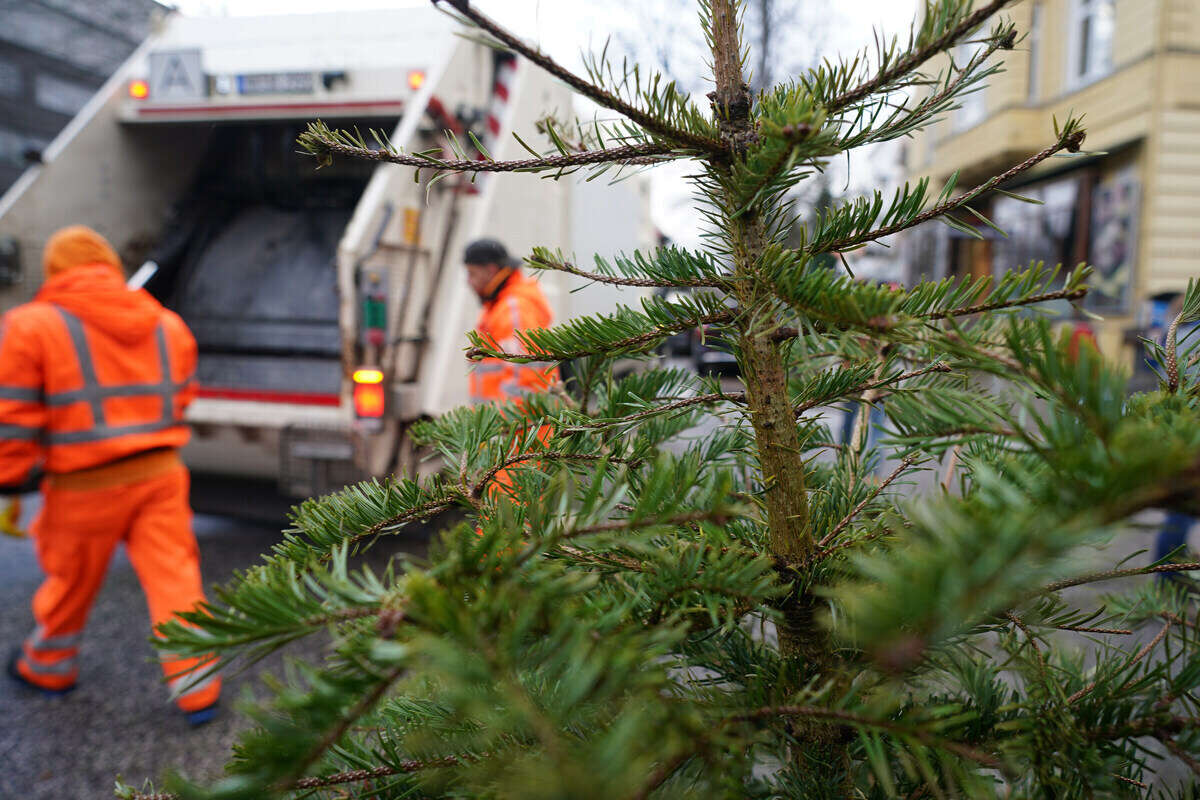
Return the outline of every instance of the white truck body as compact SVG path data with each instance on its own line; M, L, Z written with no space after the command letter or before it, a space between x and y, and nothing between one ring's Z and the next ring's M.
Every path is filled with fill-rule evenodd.
M653 246L646 183L638 178L618 183L544 180L528 174L488 175L470 189L453 177L430 186L427 170L418 183L411 168L363 163L331 167L328 180L282 139L318 117L333 126L375 125L389 133L393 144L411 152L437 146L447 125L473 120L475 131L494 99L495 57L490 49L456 35L453 21L432 9L243 18L168 17L0 201L0 236L16 242L22 280L0 289L0 309L28 300L40 283L41 246L53 231L67 224L88 224L108 236L132 268L164 251L178 264L170 270L147 266L148 287L188 320L201 344L201 395L188 412L195 434L184 455L194 470L221 475L271 478L292 497L328 491L358 477L414 468L404 432L410 423L467 402L465 332L474 326L479 307L461 272L464 244L482 235L501 239L516 256L542 244L587 258ZM528 63L518 61L500 111L501 135L487 143L494 159L526 157L511 131L530 140L543 113L570 114L572 94ZM349 375L361 365L381 367L388 377L388 405L382 430L366 432L355 427ZM578 293L579 281L555 272L538 276L559 321L613 305L616 291L592 286ZM387 288L387 338L382 348L363 345L362 307L364 275ZM303 248L304 263L290 272L287 248ZM290 306L272 305L271 293L292 297Z

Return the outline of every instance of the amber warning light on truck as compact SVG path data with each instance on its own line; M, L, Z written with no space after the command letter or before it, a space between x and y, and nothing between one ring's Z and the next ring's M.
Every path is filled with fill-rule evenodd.
M139 79L129 82L128 91L130 97L137 100L141 100L146 99L149 95L149 83L144 80Z
M382 371L372 368L359 368L352 373L353 389L353 400L356 419L366 427L381 426L385 407L384 378Z

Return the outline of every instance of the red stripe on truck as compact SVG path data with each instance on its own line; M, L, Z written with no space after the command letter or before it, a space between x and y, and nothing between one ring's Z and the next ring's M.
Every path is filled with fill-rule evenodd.
M256 402L268 402L301 405L340 406L340 395L334 394L303 392L284 392L223 387L199 386L197 390L197 396L202 398L234 400Z

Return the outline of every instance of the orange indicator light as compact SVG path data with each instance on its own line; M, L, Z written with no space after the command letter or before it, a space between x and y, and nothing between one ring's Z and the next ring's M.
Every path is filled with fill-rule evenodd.
M141 100L146 99L149 95L149 84L144 80L139 79L131 81L128 87L128 93L131 98Z
M357 384L379 384L383 382L384 377L382 372L377 369L361 368L354 371L353 376L353 381Z

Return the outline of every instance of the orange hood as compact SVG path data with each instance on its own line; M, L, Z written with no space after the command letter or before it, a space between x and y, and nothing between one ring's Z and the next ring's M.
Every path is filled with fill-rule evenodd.
M48 240L43 251L43 271L46 279L79 266L102 263L111 265L119 270L121 266L120 259L107 240L95 230L82 225L74 225L57 230Z
M100 263L73 267L48 278L36 295L36 300L53 303L69 311L83 321L101 330L122 342L137 342L152 334L159 322L163 311L161 304L145 291L128 289L119 270L112 265Z

